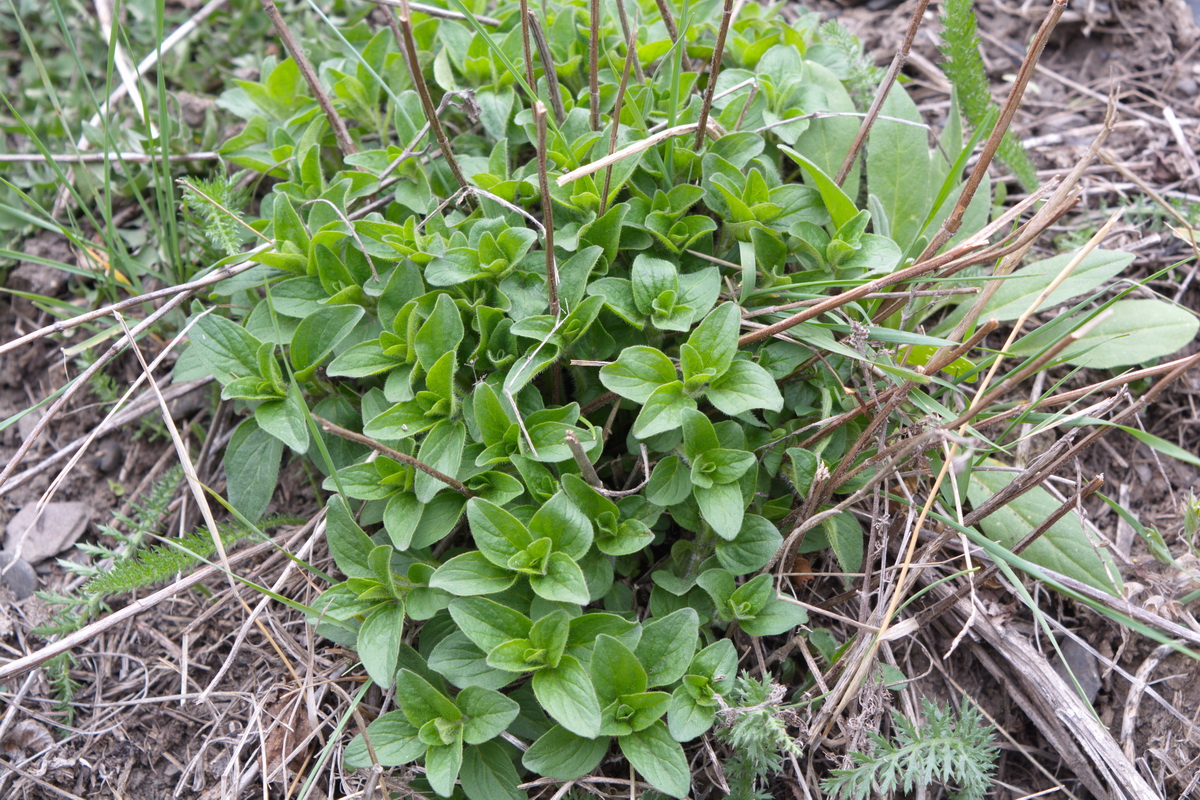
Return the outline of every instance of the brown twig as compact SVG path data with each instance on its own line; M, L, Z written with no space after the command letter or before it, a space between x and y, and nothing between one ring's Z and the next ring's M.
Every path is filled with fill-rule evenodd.
M536 93L536 82L533 64L530 34L530 13L527 0L520 0L520 7L523 49L527 83Z
M358 152L342 119L335 109L329 96L320 82L316 72L287 25L273 0L261 0L262 6L289 54L293 58L316 100L329 122L343 157Z
M709 70L709 80L701 110L694 149L699 151L704 142L707 125L716 86L727 33L731 23L733 12L733 0L724 0L722 16Z
M921 261L935 253L958 231L967 208L979 187L1019 106L1036 64L1049 39L1050 35L1066 8L1067 0L1054 0L1035 36L1025 57L998 119L982 150L978 161L969 176L953 209L917 260Z
M600 6L598 0L589 0L589 25L590 29L589 44L589 91L590 123L592 131L600 131L599 90L598 74L599 46Z
M543 212L544 244L546 255L546 273L550 315L557 319L560 310L558 292L557 271L554 254L554 236L553 205L549 187L548 168L546 107L541 101L536 101L533 108L534 123L537 129L537 152L539 185L542 198Z
M836 176L836 184L842 185L851 170L884 103L907 60L927 8L929 0L920 0L915 7L904 39L898 48L889 68L878 89L871 105Z
M530 29L542 63L544 75L547 80L547 86L551 107L554 111L556 123L562 125L565 120L565 110L563 106L553 56L539 18L531 12L529 15Z
M418 54L413 35L410 6L406 0L401 0L401 5L397 14L397 19L402 35L402 43L409 69L410 75L421 102L424 113L445 160L453 176L460 187L466 189L470 186L463 175L453 153L449 140L441 123L419 63Z
M627 51L621 81L619 85L612 116L612 127L608 152L608 156L612 156L616 149L620 122L620 116L627 87L632 63L637 61L635 49L636 41L632 34L627 41ZM598 216L603 216L606 212L608 197L610 190L613 165L610 163L605 169L605 175Z
M632 39L636 42L636 34L630 26L626 11L624 0L616 0L616 5L618 13L618 17L624 38L628 41ZM639 60L635 56L634 63L634 69L635 75L639 83L645 82L645 75Z
M669 36L673 43L678 44L679 36L679 32L671 10L667 3L668 0L655 0L657 6L668 32Z
M568 429L564 434L564 440L571 452L573 458L581 473L582 478L590 485L599 489L604 489L603 483L596 472L594 466L591 462L574 432Z
M381 454L419 470L448 486L466 498L477 496L461 482L409 455L387 446L363 434L345 428L314 414L313 418L324 431L338 437L364 445Z

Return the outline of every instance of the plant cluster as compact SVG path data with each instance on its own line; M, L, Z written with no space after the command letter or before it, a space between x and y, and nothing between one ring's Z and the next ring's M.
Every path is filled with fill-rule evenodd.
M394 706L357 735L344 754L347 766L421 764L413 785L442 796L519 797L522 772L567 781L596 770L613 744L648 784L676 798L691 791L684 745L710 730L738 669L736 639L802 635L807 613L764 572L801 516L824 520L797 544L804 553L829 548L844 573L860 569L864 537L859 517L839 503L881 480L913 453L926 417L943 424L960 417L965 392L998 357L947 338L979 282L942 278L942 291L911 297L866 292L800 320L787 314L898 271L922 253L963 192L963 170L970 158L957 109L936 150L910 97L894 89L868 139L866 155L841 184L833 179L861 123L847 83L859 74L843 34L748 3L725 29L715 0L683 4L665 17L651 4L562 2L535 14L514 3L453 3L451 19L403 12L378 29L363 21L335 27L341 48L314 67L294 57L264 60L258 80L241 80L220 101L247 123L222 149L228 161L277 181L249 220L216 231L221 247L234 246L246 227L264 242L209 297L223 312L196 303L190 346L177 363L176 379L215 375L223 397L245 412L224 453L230 506L255 521L269 506L285 451L303 457L324 476L327 544L344 579L327 589L311 613L319 633L355 649L369 677L394 692ZM1157 301L1169 331L1110 347L1114 324L1037 360L1092 314L1085 302L1018 342L1011 352L1040 368L1067 360L1126 365L1167 353L1196 332ZM1023 556L1111 590L1113 572L1072 516L1056 525ZM1030 264L1004 283L986 309L996 319L1018 319L1060 264ZM1042 306L1086 296L1129 261L1098 250ZM991 537L1013 544L1050 496L1031 491L984 525ZM1004 473L967 470L959 480L977 506L1005 487ZM966 206L956 242L986 225L992 206L986 183ZM229 211L232 182L209 181L188 202ZM897 400L872 418L863 404L887 391ZM1127 327L1146 307L1113 316Z

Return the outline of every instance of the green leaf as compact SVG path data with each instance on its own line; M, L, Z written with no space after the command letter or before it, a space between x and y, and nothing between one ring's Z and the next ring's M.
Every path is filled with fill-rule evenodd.
M862 527L855 516L847 510L826 520L823 526L843 572L856 573L861 570L864 544Z
M783 538L775 526L765 518L751 514L747 514L736 537L730 541L723 540L717 543L714 553L719 563L733 575L742 575L755 572L763 568L773 557L783 543Z
M619 738L618 742L621 750L629 762L646 781L663 793L676 798L685 798L691 789L691 773L681 745L671 737L665 724L660 720L644 729Z
M593 525L587 518L563 491L559 491L535 512L529 523L528 530L534 539L545 537L551 540L554 550L564 553L573 560L581 559L590 549L593 539Z
M473 498L467 502L467 514L474 539L482 554L491 562L500 567L507 567L510 559L527 548L532 543L533 538L526 527L511 514L493 503L479 498Z
M227 384L238 378L253 376L264 377L259 374L257 352L263 343L240 326L228 319L211 313L200 319L193 327L190 342L200 360L222 384Z
M450 477L455 477L461 463L466 437L466 429L462 423L443 420L434 426L426 435L417 454L418 460L430 467ZM444 482L422 471L416 470L413 490L418 503L425 504L430 502L438 492L449 488Z
M736 585L733 576L724 569L710 569L701 574L697 579L697 584L705 590L718 608L726 606L736 589Z
M889 92L881 110L881 117L870 130L867 146L867 167L868 191L878 199L887 217L890 238L904 251L908 249L920 231L932 199L930 157L927 131L915 104L906 91ZM918 124L905 124L894 119L905 120Z
M707 315L691 334L686 342L696 351L703 363L705 372L714 378L723 375L730 365L736 352L741 318L737 304L728 302L719 306Z
M667 713L667 725L672 738L679 742L687 742L710 730L715 719L715 708L702 705L688 693L687 687L679 686L673 692Z
M406 668L402 668L395 675L395 694L397 704L409 722L418 728L433 720L441 719L453 722L462 718L462 713L455 704L418 674Z
M234 431L226 447L223 462L227 480L227 493L230 504L252 522L262 517L275 491L283 449L283 445L279 439L262 430L253 418L242 421Z
M534 647L545 651L545 660L552 667L557 666L564 652L569 637L570 619L566 611L559 609L538 619L534 624L529 634L529 640Z
M354 328L365 313L362 307L353 305L334 305L322 307L300 321L293 335L289 352L296 379L302 382L307 381L315 372L317 367Z
M753 409L767 409L773 411L781 411L783 406L783 398L775 382L764 368L752 362L739 360L732 363L725 373L712 382L706 396L713 406L727 415L734 416Z
M450 603L449 610L451 615L461 631L485 653L510 640L529 638L532 622L528 617L513 609L488 599L474 597L456 599Z
M632 346L624 349L616 361L601 368L599 375L601 383L609 390L637 403L646 403L653 393L662 386L677 382L676 368L661 351L645 346Z
M1118 301L1108 308L1111 314L1063 351L1060 357L1069 364L1096 369L1112 369L1140 364L1172 354L1191 343L1200 329L1200 321L1192 311L1173 303L1152 299L1128 299Z
M534 691L541 706L556 722L572 733L591 739L599 733L601 718L600 708L595 691L587 671L573 655L565 654L555 668L536 671L532 681Z
M383 353L382 347L377 338L354 345L334 358L326 370L327 375L334 377L362 378L382 373L398 366L400 362L396 359Z
M447 353L456 349L464 337L464 328L459 310L449 294L443 293L438 295L432 313L416 333L412 344L416 352L419 364L426 370L431 370L435 362Z
M702 516L720 537L727 540L735 539L742 525L745 508L742 492L739 484L714 484L706 489L696 485L693 491Z
M755 614L753 618L739 621L740 626L748 635L759 636L782 635L807 622L808 616L805 609L793 603L778 599L772 598Z
M278 439L296 452L302 454L307 451L309 442L309 432L307 424L308 412L299 400L296 394L290 393L280 400L271 400L261 403L255 410L255 417L261 429Z
M533 575L529 577L531 587L537 595L548 600L584 605L590 601L590 595L583 573L575 561L562 552L552 552L548 557L546 575Z
M461 729L458 733L459 740L453 744L428 746L425 756L425 770L427 780L436 793L443 797L450 797L454 790L454 786L463 760L463 748L461 738Z
M1026 312L1045 288L1078 253L1074 251L1035 262L1016 270L1008 277L1003 279L980 316L982 320L993 318L1003 322L1017 319ZM1096 249L1089 253L1064 281L1038 306L1035 312L1045 311L1098 288L1125 269L1134 259L1134 253Z
M677 456L669 456L662 459L655 465L646 489L646 497L649 502L665 508L673 506L683 502L691 492L692 486L688 469Z
M600 763L607 751L610 741L608 737L594 738L577 736L560 725L556 725L534 742L523 756L522 763L529 770L537 774L563 781L576 779L593 771Z
M683 414L687 409L696 409L696 401L684 393L683 382L675 381L657 388L647 399L633 426L633 433L638 439L643 439L678 428L682 423Z
M468 596L492 594L503 591L511 586L516 581L516 575L490 561L480 551L471 551L454 557L440 566L430 580L430 586L461 596Z
M617 639L606 634L602 634L596 637L590 665L591 682L602 707L606 707L624 695L646 692L648 686L648 677L646 671L635 654Z
M396 767L412 762L425 753L426 745L418 739L418 729L407 720L401 711L397 710L382 715L367 726L366 734L379 764L385 767ZM349 769L369 768L373 764L363 734L359 734L348 744L344 757L344 765Z
M1021 556L1032 563L1052 569L1120 597L1122 583L1117 569L1107 551L1091 541L1075 511L1070 511L1021 552ZM985 517L979 526L987 537L1010 549L1027 534L1039 526L1059 508L1060 502L1039 485ZM973 470L967 489L967 497L974 506L979 506L1010 483L1016 476L1011 471Z
M685 673L695 651L698 639L699 616L693 608L683 608L661 618L650 621L643 626L643 634L636 650L637 660L646 667L649 687L663 686L674 683Z
M850 198L820 167L798 152L781 144L779 149L803 169L820 193L835 227L839 228L858 214L858 210ZM929 159L926 152L925 159Z
M346 577L359 578L370 578L374 575L369 563L369 556L375 545L356 523L342 496L334 495L328 500L327 507L326 540L337 567Z
M465 749L463 761L459 777L464 792L470 800L527 800L527 793L517 788L521 781L512 762L501 743L490 741L477 746Z
M643 254L637 254L631 269L631 281L635 305L642 315L651 315L655 309L655 303L664 292L671 292L673 299L678 293L678 273L675 265L668 261Z
M492 739L502 733L519 713L519 704L496 691L469 685L456 696L456 704L467 718L463 726L463 735L465 743L477 745Z
M382 605L373 611L363 623L359 630L356 648L360 659L369 676L379 685L384 688L390 688L396 671L399 648L403 631L404 611L402 605L390 602Z
M511 683L516 676L511 673L496 669L488 665L486 655L461 632L455 631L440 641L429 655L428 663L429 667L457 687L477 686L490 689L499 689Z

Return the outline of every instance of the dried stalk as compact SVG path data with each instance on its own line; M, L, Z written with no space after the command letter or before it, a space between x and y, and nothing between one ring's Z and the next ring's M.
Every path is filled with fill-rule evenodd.
M402 34L402 45L409 68L410 76L421 101L424 113L444 158L456 181L465 190L470 186L463 175L453 153L449 140L441 123L419 63L417 50L413 35L410 6L406 0L400 0L401 5L396 18Z
M543 67L543 71L546 78L551 107L554 111L556 123L560 125L565 121L565 110L563 106L552 53L538 17L531 12L528 17L530 24L530 31L534 39Z
M918 259L922 261L938 251L958 231L967 208L974 196L1018 108L1035 66L1043 51L1053 30L1066 8L1067 0L1054 0L1036 34L1022 63L1016 79L1003 107L999 118L981 152L980 157L968 178L952 211Z
M340 150L343 156L357 153L357 148L353 142L345 125L320 81L315 70L288 27L273 0L261 0L262 6L289 54L293 58L316 100L329 122Z
M599 131L600 127L598 68L600 11L599 0L589 0L589 25L590 29L589 50L589 88L590 122L592 131Z
M408 7L415 12L425 14L432 17L460 21L465 21L469 18L462 13L418 2L408 2ZM476 22L489 27L498 27L502 24L500 20L490 17L479 15L473 15ZM401 8L404 0L367 0L380 5Z
M477 496L464 484L415 458L385 445L367 436L345 428L314 414L313 418L320 426L322 430L338 437L364 445L381 454L419 470L445 484L455 491L467 498Z
M527 83L536 93L536 82L533 64L530 34L530 13L527 0L520 0L520 6L523 52Z
M625 158L642 152L673 137L690 134L698 129L698 123L687 123L658 131L645 139L634 142L622 149L569 172L556 179L558 185L563 186L580 178L594 173ZM722 134L715 122L709 120L707 126L707 134L715 138Z
M618 13L618 17L624 38L628 41L632 40L636 41L636 37L630 26L625 7L624 0L615 0ZM639 83L645 82L645 75L639 60L635 58L634 65L635 76Z
M564 440L571 452L573 458L581 473L581 477L590 485L598 489L604 490L603 484L577 437L573 431L569 430L564 433Z
M929 0L919 0L914 10L904 39L900 45L864 119L836 176L836 183L841 187L852 168L872 126L880 112L881 108L908 59L911 48L924 17Z
M557 280L557 271L554 254L554 238L553 205L548 182L546 106L540 101L536 101L533 110L534 121L537 129L537 146L538 174L543 210L544 245L546 254L546 273L550 315L557 319L560 311Z
M728 30L731 24L733 12L733 0L724 0L723 13L709 70L709 80L701 110L696 138L693 149L699 151L702 146L715 91L722 56Z
M609 158L615 152L623 103L630 75L631 65L637 62L635 47L636 41L631 35L627 41L627 51L621 81L619 85L612 116L612 128L608 153ZM610 190L613 165L610 163L605 169L605 174L598 215L602 216L605 214Z
M679 32L671 10L667 4L669 0L655 0L658 9L666 27L670 38L672 42L677 44L679 39Z

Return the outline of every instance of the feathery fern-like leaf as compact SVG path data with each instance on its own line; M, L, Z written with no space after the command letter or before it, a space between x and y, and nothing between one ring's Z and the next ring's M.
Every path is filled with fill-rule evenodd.
M979 49L980 38L977 34L977 22L973 7L973 0L944 0L942 14L943 30L941 34L943 43L939 48L945 57L941 67L955 89L965 117L974 129L984 124L992 104L988 81ZM1037 186L1036 169L1024 148L1010 132L1005 132L996 155L1009 167L1027 190Z

